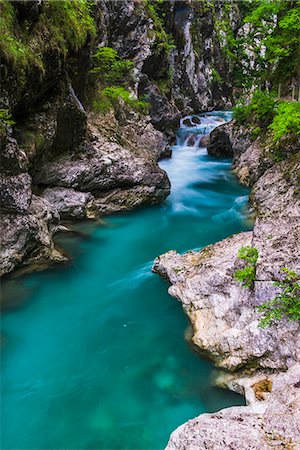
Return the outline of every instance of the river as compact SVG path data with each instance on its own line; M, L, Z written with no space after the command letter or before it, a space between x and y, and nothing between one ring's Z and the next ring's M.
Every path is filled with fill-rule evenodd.
M203 412L215 411L226 406L243 404L243 398L233 393L212 387L210 380L213 370L212 364L193 353L183 336L188 324L179 303L167 294L167 284L150 271L154 258L167 250L174 249L180 252L200 248L237 232L252 228L245 211L249 191L237 183L230 170L230 160L209 157L205 147L198 147L199 134L205 134L219 123L213 121L218 117L229 119L231 114L222 112L201 120L203 124L190 128L183 123L179 131L178 145L174 146L172 159L161 161L160 166L167 171L172 185L172 193L164 204L105 218L103 223L82 223L75 226L80 233L56 238L72 258L70 264L40 273L31 274L10 282L9 291L19 305L3 313L1 325L3 340L1 364L2 400L2 449L25 450L97 449L108 450L163 449L171 432L179 425Z

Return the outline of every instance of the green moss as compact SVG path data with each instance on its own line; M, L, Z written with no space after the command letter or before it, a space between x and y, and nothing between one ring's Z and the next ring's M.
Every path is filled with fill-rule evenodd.
M0 24L0 51L6 62L10 64L15 71L21 73L34 66L42 72L44 71L44 55L51 50L66 56L69 50L76 50L83 46L87 40L88 36L93 37L95 34L95 25L93 19L90 14L89 3L85 0L43 1L40 7L40 12L35 21L29 24L26 20L23 24L18 22L15 9L12 3L7 0L2 0L0 4L1 11Z
M5 135L6 127L8 125L14 125L15 123L8 109L0 109L0 133L1 137Z
M165 14L162 10L162 6L164 2L160 0L146 0L145 3L146 9L150 18L152 19L153 23L153 31L155 38L155 53L164 53L168 57L171 50L175 48L174 41L170 33L166 32L166 25L164 24Z
M223 82L222 78L217 70L213 66L212 69L212 80L217 83L219 84L223 84Z
M257 127L252 128L251 131L251 140L253 140L257 139L257 138L262 132L261 128L257 126Z

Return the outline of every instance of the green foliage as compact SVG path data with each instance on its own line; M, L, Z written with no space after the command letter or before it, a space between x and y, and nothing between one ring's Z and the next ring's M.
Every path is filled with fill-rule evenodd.
M300 102L295 102L279 101L274 98L274 95L259 90L254 93L249 104L240 103L234 107L234 117L239 125L245 125L251 128L251 138L255 139L263 132L268 134L273 143L276 143L286 136L291 135L300 135ZM274 160L277 162L284 159L282 149L274 147Z
M251 129L251 140L255 140L261 133L262 131L260 127L255 127Z
M0 120L2 124L13 125L15 123L13 119L12 118L11 114L10 114L8 109L0 109Z
M146 113L148 110L148 103L135 98L129 91L122 87L112 86L113 87L108 87L100 91L96 97L93 103L93 109L97 112L103 114L107 113L111 109L116 109L124 107L124 105L135 111L142 113Z
M95 77L94 82L97 86L96 92L92 104L94 111L104 114L112 109L117 110L125 106L130 109L139 112L144 113L148 111L148 104L134 97L126 88L131 79L131 75L134 65L132 61L123 59L119 56L117 51L109 47L99 47L93 57L94 65L90 72L93 77Z
M253 8L251 12L243 20L253 26L253 32L250 38L253 42L254 35L261 38L257 42L257 55L262 69L256 74L256 78L261 80L266 79L273 81L282 82L290 80L297 75L299 68L300 28L300 1L278 0L269 1L265 0L261 0L252 2ZM260 51L265 46L266 52L259 56Z
M256 274L256 265L258 257L258 252L256 248L247 246L239 249L238 253L238 257L246 262L245 268L236 270L234 274L234 278L240 282L241 282L243 287L248 288L252 288L255 280Z
M237 104L233 109L233 116L236 121L239 125L243 125L246 123L250 116L251 112L249 105L246 105L245 101L243 100Z
M119 56L117 51L112 48L108 47L99 47L93 57L93 67L90 72L96 76L98 81L103 83L112 85L118 83L122 83L129 78L132 69L134 65L132 61L123 59Z
M88 0L73 0L55 1L47 0L42 2L40 6L40 12L36 19L30 23L26 21L19 24L13 3L7 0L2 0L0 4L1 11L0 20L0 51L5 61L9 63L17 72L21 73L32 67L36 67L42 72L44 72L44 57L47 52L53 51L66 56L69 50L77 50L84 45L88 37L93 37L95 34L95 25L90 13Z
M15 123L8 109L0 109L0 134L1 136L5 134L6 125L14 125Z
M260 321L259 326L263 328L269 327L273 323L282 320L285 316L288 320L293 321L300 320L300 275L286 267L281 270L287 275L283 281L274 282L274 285L281 288L281 292L272 299L264 303L258 307L258 312L262 313L263 317Z
M273 133L273 140L278 141L284 136L290 134L300 134L300 103L296 102L280 102L274 118L269 128Z
M213 66L212 68L212 80L219 84L223 84L223 82L222 78L217 70Z
M249 104L242 103L238 105L234 108L234 117L239 124L258 124L265 129L272 121L276 113L277 104L278 104L273 95L265 91L259 90L255 91Z

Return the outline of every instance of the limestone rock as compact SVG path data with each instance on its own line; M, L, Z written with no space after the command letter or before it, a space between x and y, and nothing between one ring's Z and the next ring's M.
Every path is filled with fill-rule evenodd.
M229 136L228 132L220 126L214 129L210 135L208 144L207 149L208 154L212 156L227 156L231 157L233 155L232 146Z
M275 223L260 222L257 226L253 237L252 232L240 233L208 247L199 252L189 252L183 255L179 255L173 251L167 253L157 258L152 269L173 283L168 292L181 301L184 309L191 322L193 330L192 342L198 351L210 357L217 366L233 371L244 367L255 368L283 369L287 368L300 358L300 345L297 339L300 328L300 323L286 321L280 326L274 325L268 329L263 329L258 327L260 316L256 309L258 305L267 300L272 298L275 292L272 282L277 277L279 260L275 266L274 261L277 252L276 243L261 251L261 257L258 263L258 279L253 290L243 288L239 282L235 280L233 276L236 269L240 267L241 261L237 257L238 250L243 246L256 245L258 236L260 241L265 239ZM289 249L293 244L294 250L292 257L295 266L300 249L295 246L293 233L285 239L290 242L281 253L281 261L288 260ZM261 271L265 272L265 266L273 269L267 276L260 278ZM287 228L282 223L282 232ZM295 234L297 228L295 223Z
M77 191L71 188L62 188L57 187L53 188L48 188L42 193L41 197L45 199L52 205L53 209L57 211L62 219L67 219L74 218L78 219L87 218L94 218L95 216L94 197L90 193Z
M23 173L15 176L10 176L0 175L0 208L2 213L7 213L12 212L23 213L23 214L27 212L31 201L31 176L27 173Z
M102 192L118 188L126 189L137 186L153 187L156 192L156 198L158 202L162 200L170 193L170 184L166 173L158 166L153 157L146 154L135 155L125 148L115 143L108 142L95 131L92 142L87 143L82 153L75 157L70 155L63 155L53 161L48 161L44 163L34 175L34 182L39 185L52 187L57 186L79 190L87 192L92 192L95 197ZM154 198L151 192L150 204Z
M144 186L134 186L130 188L118 189L114 189L106 191L97 195L94 203L95 209L99 215L103 215L112 214L118 212L130 210L139 207L159 203L164 197L165 199L166 192L164 187L160 188L152 185L153 186L142 185Z
M244 450L270 450L276 448L296 449L300 448L300 364L296 364L285 373L269 377L272 381L271 392L264 401L255 400L249 406L228 408L212 414L203 414L181 426L173 432L166 448L168 450L194 450L198 449L227 450L235 449Z
M23 265L31 265L38 263L37 268L44 268L51 263L65 261L67 258L56 249L52 240L52 235L55 230L55 225L58 225L59 216L51 211L51 205L38 197L34 196L29 211L28 215L14 214L1 214L1 228L0 232L1 238L0 261L0 276L11 271L21 264Z
M3 148L1 148L0 157L0 168L1 172L6 174L17 175L27 171L29 163L26 153L19 147L17 141L9 135L5 137Z
M82 143L85 137L87 128L87 116L84 109L71 86L70 85L66 98L59 111L58 110L56 132L53 143L52 154L58 154L73 151Z
M299 190L300 182L299 176L300 172L300 157L298 160L284 161L278 164L275 164L262 175L255 184L251 194L251 200L255 208L259 215L278 217L287 217L289 218L300 217L300 194Z

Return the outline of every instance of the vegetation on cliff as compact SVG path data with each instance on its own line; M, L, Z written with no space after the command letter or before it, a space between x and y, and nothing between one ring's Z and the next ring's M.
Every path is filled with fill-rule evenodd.
M253 140L260 134L267 137L274 144L278 144L283 139L287 137L292 140L300 134L300 103L296 102L281 100L276 98L274 93L270 93L266 91L257 90L253 95L249 103L243 102L239 103L234 109L234 117L239 125L243 125L250 129Z
M0 42L0 51L5 60L17 73L21 74L25 71L36 67L43 73L45 70L45 58L47 53L54 52L63 55L65 58L70 50L77 50L84 45L87 39L95 36L96 29L94 21L90 13L89 2L82 0L65 0L62 2L47 0L41 3L33 2L29 5L23 5L27 2L17 2L13 3L8 0L2 0L0 4L1 15L0 20L1 37Z
M300 320L300 277L296 272L285 267L281 269L286 275L284 279L285 280L274 282L274 285L280 288L280 292L272 299L265 302L258 307L258 311L264 315L260 321L260 326L264 329L273 323L281 320L285 317L292 321Z
M93 99L92 104L95 111L103 114L107 113L111 108L116 110L124 105L130 109L140 112L146 112L148 107L147 103L138 99L132 95L128 88L133 80L132 72L135 64L130 60L124 59L119 56L117 51L110 47L99 47L93 56L93 68L90 70L91 78L94 88L92 95Z
M246 263L242 269L237 269L234 274L234 278L242 283L242 286L246 288L253 288L256 275L256 265L258 257L258 253L257 249L249 246L247 246L239 249L238 253L238 257Z

